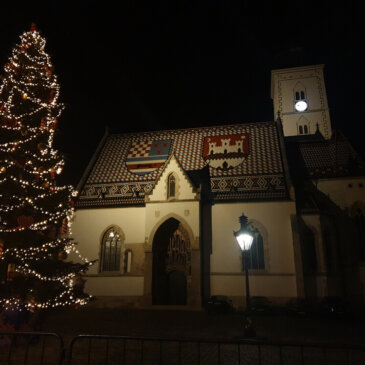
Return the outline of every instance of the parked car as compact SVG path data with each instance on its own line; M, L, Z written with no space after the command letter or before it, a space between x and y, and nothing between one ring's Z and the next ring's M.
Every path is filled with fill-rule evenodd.
M252 313L257 314L270 314L274 312L274 307L272 303L267 297L261 296L252 296L250 302L250 308Z
M336 317L340 317L345 316L346 312L346 304L342 297L326 297L321 300L319 307L321 307L320 308L319 312L321 316Z
M211 296L207 302L206 309L209 313L228 313L233 312L233 307L232 302L227 296L221 295L213 295L215 296Z

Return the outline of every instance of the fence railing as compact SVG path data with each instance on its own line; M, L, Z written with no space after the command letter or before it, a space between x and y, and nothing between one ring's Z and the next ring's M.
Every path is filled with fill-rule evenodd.
M79 335L72 340L67 360L67 365L114 364L167 365L204 365L209 365L278 364L282 365L291 364L297 365L330 364L343 364L350 365L365 364L365 348L345 345L317 344L289 343L260 340L219 341L215 340L178 339L111 336Z
M0 364L49 365L116 365L165 365L232 365L264 365L269 364L292 365L313 365L317 364L334 365L361 365L365 364L365 346L355 346L321 343L302 343L260 340L208 340L159 338L93 335L80 335L73 338L68 348L66 349L62 338L55 333L29 332L0 332Z
M60 336L54 333L36 332L0 332L0 364L21 364L28 365L32 364L37 365L59 365L63 364L64 354L65 348L63 340Z

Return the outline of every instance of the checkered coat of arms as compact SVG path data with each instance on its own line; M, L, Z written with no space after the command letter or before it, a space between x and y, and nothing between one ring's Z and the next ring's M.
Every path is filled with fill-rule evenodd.
M132 142L131 146L128 153L126 161L126 165L129 171L139 175L147 174L157 169L163 165L169 156L171 144L171 140L166 139L164 140L136 141Z

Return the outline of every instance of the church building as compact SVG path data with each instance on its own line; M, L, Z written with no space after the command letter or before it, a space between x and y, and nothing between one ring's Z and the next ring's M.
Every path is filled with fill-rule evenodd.
M341 296L355 308L365 305L365 165L346 138L339 131L332 131L322 65L272 70L271 89L275 117L273 121L234 123L219 126L120 134L105 133L79 184L72 233L80 252L91 260L98 259L85 276L85 291L95 296L95 306L136 306L171 305L202 309L211 295L224 295L230 298L237 309L245 306L245 282L240 249L232 232L239 230L239 217L244 213L248 218L248 226L254 237L247 263L251 296L263 296L280 305L292 298L307 298L315 301L328 296Z

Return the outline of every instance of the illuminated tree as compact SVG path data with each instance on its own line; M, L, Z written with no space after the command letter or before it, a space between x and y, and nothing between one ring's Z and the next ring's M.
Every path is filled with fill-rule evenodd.
M3 310L32 311L38 308L45 308L76 304L81 305L86 304L91 298L80 290L81 273L85 271L91 263L84 258L82 264L65 261L69 252L74 251L81 257L75 247L75 243L69 237L70 223L74 211L72 197L75 193L72 186L58 186L56 182L64 164L64 160L52 146L58 119L65 105L57 102L60 90L49 56L44 50L45 42L33 24L31 30L20 36L21 42L14 47L10 58L4 69L5 73L0 91L0 264L2 268L0 286L0 306Z

